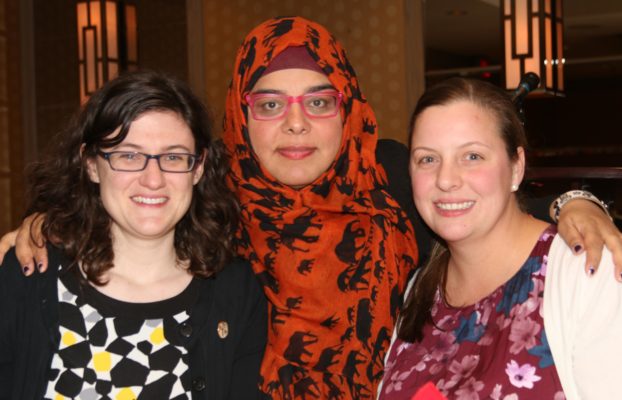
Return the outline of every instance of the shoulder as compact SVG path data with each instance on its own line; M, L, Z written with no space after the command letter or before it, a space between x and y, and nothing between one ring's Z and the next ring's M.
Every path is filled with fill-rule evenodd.
M27 289L28 286L32 286L32 282L29 283L29 279L22 273L22 267L17 260L17 256L15 254L15 248L11 248L4 257L4 261L0 267L0 293L2 305L6 305L8 301L15 301L15 299L20 298Z
M218 289L218 291L229 296L232 295L256 296L259 294L263 295L258 281L251 267L250 263L245 260L239 258L235 258L221 271L215 276L215 285Z
M3 289L3 293L6 289L14 287L17 284L23 283L27 278L23 275L22 271L22 267L19 263L16 256L15 252L15 248L13 246L6 254L3 262L0 266L0 284Z
M376 154L377 161L385 167L407 163L409 156L407 146L393 139L379 139L377 143Z
M579 255L574 254L559 235L555 235L548 254L544 289L543 308L545 323L555 324L555 328L564 333L564 329L580 334L590 331L604 329L615 324L622 330L622 316L617 305L622 304L622 285L615 280L614 275L615 268L612 255L608 249L604 247L600 264L596 273L590 276L585 271L586 257L584 253Z
M241 280L250 280L252 277L254 280L254 275L250 263L245 260L236 257L219 272L216 276L217 281L221 282L221 284L237 282Z
M393 139L379 139L377 142L377 146L376 153L379 154L393 153L402 154L407 154L408 150L407 146L400 142Z
M409 155L408 150L404 144L390 139L380 139L378 143L376 151L376 161L384 170L386 174L388 182L387 190L407 212L410 203L412 203L412 198L410 188L410 178L408 172Z
M8 251L0 268L0 287L3 295L11 296L14 295L23 295L29 290L42 286L37 283L42 281L47 282L55 279L58 275L58 267L67 263L62 251L52 246L47 246L49 268L43 273L36 273L28 277L23 274L22 267L17 258L14 247Z
M622 286L614 278L614 265L611 253L608 249L604 248L598 271L589 277L584 271L585 255L574 255L563 240L557 235L554 239L549 252L545 282L543 312L547 337L564 390L575 394L573 398L615 398L619 393L620 387L617 371L617 363L622 357L622 346L618 338L622 330L622 314L619 309L622 299Z
M611 287L616 293L621 287L614 278L614 266L612 254L606 247L603 248L602 257L597 273L589 277L585 272L586 257L584 253L577 255L573 253L558 233L556 234L552 242L548 253L547 262L546 280L550 283L545 287L556 289L559 285L567 286L571 285L578 289L587 290L607 287Z

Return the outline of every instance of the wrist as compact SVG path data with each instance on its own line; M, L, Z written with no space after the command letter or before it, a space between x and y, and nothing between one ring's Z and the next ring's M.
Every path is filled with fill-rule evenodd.
M555 223L557 223L561 212L563 207L568 203L573 200L580 199L587 200L595 204L602 209L605 214L611 219L608 209L607 205L590 192L582 190L571 190L561 195L552 202L551 207L551 216Z

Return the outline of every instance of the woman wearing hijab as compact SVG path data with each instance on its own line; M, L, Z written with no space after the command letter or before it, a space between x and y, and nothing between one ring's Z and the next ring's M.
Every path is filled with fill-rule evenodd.
M341 46L323 26L299 18L281 18L265 22L250 32L237 55L233 78L227 99L224 141L232 158L232 169L229 180L241 203L243 227L239 237L239 251L249 261L264 287L269 303L269 339L261 371L263 391L275 398L371 398L382 373L383 358L407 273L417 264L417 254L412 227L396 201L386 190L386 176L375 160L377 133L375 116L360 90L358 80Z

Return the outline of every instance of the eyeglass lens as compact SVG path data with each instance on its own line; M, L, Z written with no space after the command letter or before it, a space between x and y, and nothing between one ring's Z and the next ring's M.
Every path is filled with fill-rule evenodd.
M196 160L196 156L191 154L181 153L170 153L155 155L151 155L135 152L109 152L107 157L113 169L125 171L139 171L145 169L150 158L155 158L157 161L161 170L167 172L188 172L192 169Z
M339 95L335 92L321 92L303 95L298 97L275 94L250 94L249 98L253 114L256 118L263 119L274 119L282 117L288 110L291 103L300 103L306 115L312 117L324 118L333 116L337 114L339 107Z

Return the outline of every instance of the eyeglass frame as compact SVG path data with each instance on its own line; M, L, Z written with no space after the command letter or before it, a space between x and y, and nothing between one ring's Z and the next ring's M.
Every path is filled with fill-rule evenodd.
M202 156L190 153L175 153L173 152L157 154L154 155L141 152L131 151L117 151L105 152L98 149L96 153L107 161L110 167L113 171L126 172L140 172L146 169L150 160L155 159L160 171L168 173L188 173L193 171L197 166L201 160ZM146 157L143 167L140 169L132 170L114 168L110 159L110 155L119 153L126 154L139 154ZM192 167L184 171L173 171L164 169L160 163L160 157L168 155L179 155L190 156L192 161Z
M290 110L292 104L299 103L302 110L305 115L306 116L313 119L319 119L332 118L339 114L341 105L343 101L343 93L336 90L322 90L317 92L307 93L297 96L292 96L276 93L247 93L243 96L248 106L252 115L255 120L265 121L278 120L284 118ZM302 102L303 99L314 95L325 94L332 94L336 94L337 102L334 114L320 116L311 114L308 113ZM254 108L254 104L259 98L263 98L265 97L279 97L287 99L287 104L283 112L280 116L269 118L262 117L258 118L253 109Z

